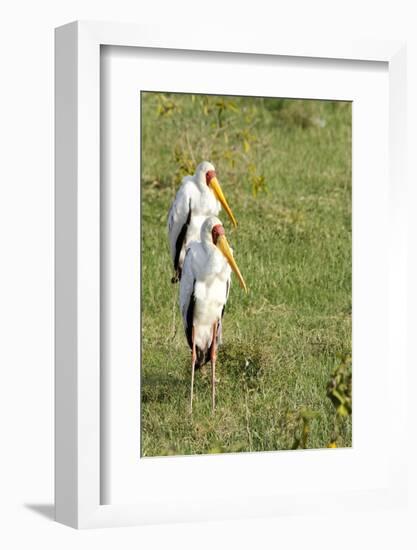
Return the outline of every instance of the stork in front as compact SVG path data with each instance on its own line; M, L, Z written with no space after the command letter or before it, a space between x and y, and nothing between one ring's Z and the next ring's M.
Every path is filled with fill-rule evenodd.
M235 228L237 223L223 193L217 178L214 165L209 162L205 161L199 164L193 176L185 176L172 204L168 216L168 231L172 260L175 274L171 282L176 282L181 279L181 275L186 249L189 243L200 238L200 229L205 219L209 216L217 216L222 206L228 215Z
M211 362L212 400L212 408L215 409L215 387L216 383L215 372L217 349L221 339L222 319L230 288L232 269L236 275L242 288L247 292L246 284L234 259L232 251L226 238L223 226L219 219L215 217L208 217L202 225L200 233L200 241L195 241L191 243L186 253L180 285L180 306L185 331L188 343L192 351L192 366L190 408L192 412L194 377L195 369L200 367L209 361Z

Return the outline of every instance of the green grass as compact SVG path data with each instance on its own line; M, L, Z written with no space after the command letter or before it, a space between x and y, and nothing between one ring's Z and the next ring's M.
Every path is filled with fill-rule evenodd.
M142 93L142 452L142 456L291 449L300 432L305 412L312 413L305 447L326 448L332 439L335 426L335 408L326 395L326 387L341 356L351 354L351 103L343 102L238 98L225 98L232 102L223 109L218 98ZM178 285L171 285L171 266L166 231L166 216L182 174L200 160L211 160L215 165L220 182L240 226L234 232L222 212L227 236L249 289L246 296L234 279L224 319L223 342L218 357L217 411L211 414L210 365L196 373L193 416L188 411L190 380L190 352L185 339L178 307ZM349 416L342 420L337 446L351 446L351 420ZM265 185L255 196L255 177L261 178Z

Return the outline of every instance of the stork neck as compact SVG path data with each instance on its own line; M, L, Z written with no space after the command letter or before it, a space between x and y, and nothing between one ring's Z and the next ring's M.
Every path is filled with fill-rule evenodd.
M220 253L216 246L212 243L211 235L209 236L208 236L202 240L202 245L205 251L208 255L208 256L212 256L216 254L216 253Z
M200 171L196 173L195 178L196 183L198 188L200 189L200 191L204 193L208 191L208 188L205 179L205 174L202 172Z

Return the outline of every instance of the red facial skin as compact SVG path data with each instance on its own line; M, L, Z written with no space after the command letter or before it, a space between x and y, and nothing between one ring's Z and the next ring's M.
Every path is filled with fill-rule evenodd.
M217 243L218 237L223 235L225 234L224 227L220 224L216 224L218 225L213 226L212 231L212 239L215 246Z
M216 178L216 172L212 170L208 170L206 174L206 183L208 186L210 182L215 176Z

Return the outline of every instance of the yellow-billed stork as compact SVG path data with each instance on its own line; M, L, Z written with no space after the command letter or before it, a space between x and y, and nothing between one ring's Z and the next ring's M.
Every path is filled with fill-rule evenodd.
M180 307L185 331L188 343L192 351L192 366L190 407L192 411L194 378L195 369L210 361L212 372L212 407L214 412L215 404L215 368L217 348L221 340L222 319L230 288L232 269L236 275L242 288L247 292L247 287L234 258L233 253L226 238L224 228L219 219L215 217L208 217L202 225L200 233L200 241L195 241L190 244L186 252L180 284Z
M217 216L222 206L230 218L231 221L236 228L237 223L223 193L217 178L214 165L209 162L205 161L199 164L193 176L185 176L172 204L168 216L168 234L174 270L175 274L171 282L176 282L180 279L186 248L189 243L200 238L200 229L205 219L209 216Z

